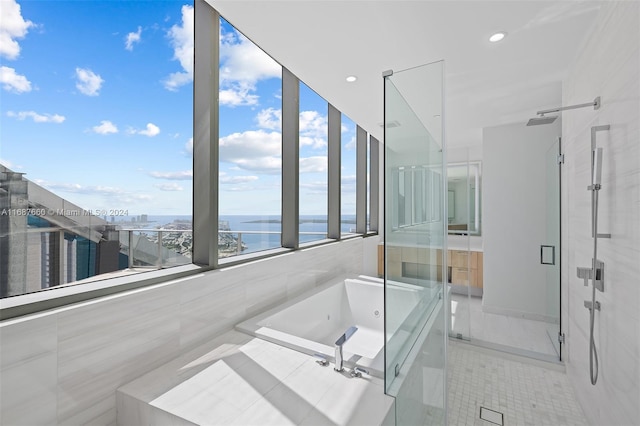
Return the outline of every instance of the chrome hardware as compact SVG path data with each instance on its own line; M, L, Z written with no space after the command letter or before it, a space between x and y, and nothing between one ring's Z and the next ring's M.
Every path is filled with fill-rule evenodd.
M588 300L585 300L584 303L584 307L590 310L591 312L593 306L593 302ZM596 301L595 304L595 309L599 311L601 308L600 302Z
M601 292L604 292L604 262L596 259L595 266L596 273L595 282L593 279L593 267L577 267L577 277L584 280L584 286L588 286L590 280L594 282L595 288Z
M358 378L362 377L362 374L368 374L370 373L366 370L360 367L355 367L349 373L352 378Z
M343 344L359 329L355 326L352 326L347 329L343 335L339 337L335 343L335 361L334 370L338 372L342 372L344 370L343 363L344 362L343 357Z
M315 359L316 358L317 358L315 362L321 366L325 367L329 365L329 361L327 359L324 355L318 354L317 353L313 355Z

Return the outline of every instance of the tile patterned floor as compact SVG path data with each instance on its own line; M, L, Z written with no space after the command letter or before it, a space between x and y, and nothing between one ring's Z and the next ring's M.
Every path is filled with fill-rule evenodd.
M480 419L480 407L503 413L504 425L544 426L583 425L588 424L582 411L575 398L573 390L565 373L529 363L518 361L512 356L503 356L497 352L477 349L471 345L450 340L448 353L449 369L448 381L449 389L448 409L449 425L480 425L487 426L493 423Z
M558 326L544 322L491 313L482 312L482 299L478 297L469 297L458 294L451 294L452 304L452 331L460 333L464 336L490 343L492 343L551 356L558 356L549 336L548 329L552 335L556 336Z

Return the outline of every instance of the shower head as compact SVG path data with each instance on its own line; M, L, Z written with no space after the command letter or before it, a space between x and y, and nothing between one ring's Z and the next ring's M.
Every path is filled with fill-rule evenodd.
M546 117L544 116L540 116L542 117L538 117L532 118L528 121L527 126L542 125L550 124L554 122L558 117L559 116L550 116Z
M545 117L545 114L550 113L554 113L563 111L573 109L588 107L593 107L595 111L600 108L601 102L600 95L591 102L582 104L560 107L544 110L538 111L537 113L540 117L533 118L528 121L527 126L552 124L556 120L558 116Z

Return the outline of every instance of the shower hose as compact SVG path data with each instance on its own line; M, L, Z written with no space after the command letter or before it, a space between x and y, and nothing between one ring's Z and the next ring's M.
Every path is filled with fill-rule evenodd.
M598 231L597 227L598 219L598 194L599 190L596 186L592 192L593 236L594 240L592 266L592 302L590 312L590 346L589 355L591 384L595 386L598 376L598 358L594 336L594 331L596 304L596 289L597 267L597 239Z

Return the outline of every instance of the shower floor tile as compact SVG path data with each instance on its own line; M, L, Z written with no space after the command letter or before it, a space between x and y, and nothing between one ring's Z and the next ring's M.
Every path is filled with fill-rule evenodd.
M482 299L478 297L469 297L453 293L451 297L452 303L452 330L453 334L459 333L464 337L524 350L557 357L556 351L548 334L551 324L545 322L491 313L482 312Z
M498 352L485 349L479 349L471 345L450 340L448 348L448 413L450 425L491 425L492 423L480 418L481 407L502 413L503 425L549 425L558 426L573 425L580 426L588 424L576 399L570 383L564 372L534 364L523 357L521 362L512 355L506 356Z

